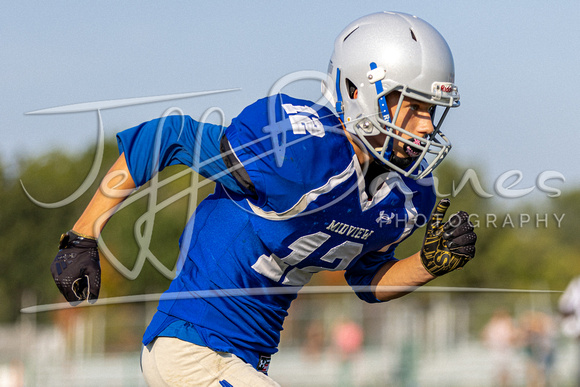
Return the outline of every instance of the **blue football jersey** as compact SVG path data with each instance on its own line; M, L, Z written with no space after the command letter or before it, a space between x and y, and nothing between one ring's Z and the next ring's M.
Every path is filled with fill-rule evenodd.
M189 221L180 240L181 253L186 258L180 271L159 303L158 311L144 337L145 345L177 320L192 326L191 341L204 344L218 351L234 353L255 366L258 354L271 354L276 352L284 319L298 288L306 284L315 273L324 270L344 271L346 280L366 302L378 302L372 293L361 288L371 284L374 275L384 263L393 260L396 246L427 220L436 199L431 178L415 181L387 170L373 182L372 196L368 193L363 170L338 118L326 107L284 95L278 95L259 100L246 108L227 128L207 126L208 142L198 154L197 160L211 160L212 163L194 162L196 131L200 125L189 118L163 122L163 138L152 148L155 136L142 126L119 134L120 149L125 153L131 173L145 182L155 170L174 163L190 165L217 182L215 192L202 201ZM221 151L226 150L229 172L222 159L213 157ZM153 166L147 160L154 147L159 154ZM232 178L234 168L242 172L246 179Z

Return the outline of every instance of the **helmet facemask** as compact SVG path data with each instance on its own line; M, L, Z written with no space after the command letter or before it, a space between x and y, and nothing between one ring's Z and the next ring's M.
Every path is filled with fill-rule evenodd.
M417 93L409 92L407 88L402 86L382 92L376 96L378 112L371 116L363 116L355 120L349 119L346 125L349 132L354 132L375 159L380 161L391 169L403 175L416 179L420 179L427 176L435 168L440 164L451 148L451 144L447 137L439 130L451 106L444 106L441 114L437 114L436 106L430 99L428 103L433 104L430 113L434 131L425 137L414 134L402 127L395 125L397 121L405 97L416 99ZM385 100L387 95L396 91L401 92L396 107L391 108L394 112L392 119L387 111L382 110L380 105L387 104L380 99ZM400 158L394 154L393 147L396 142L402 143L408 157ZM421 97L420 101L427 102Z

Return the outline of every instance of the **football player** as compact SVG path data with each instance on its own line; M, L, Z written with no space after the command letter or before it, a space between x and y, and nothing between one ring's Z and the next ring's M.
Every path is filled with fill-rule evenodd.
M98 299L100 272L97 239L108 218L130 193L168 165L185 164L217 182L215 191L199 205L180 238L181 267L161 301L143 339L142 368L149 385L256 386L278 385L267 374L270 356L276 352L284 319L299 288L307 283L314 273L324 270L343 270L346 280L362 300L373 303L397 298L445 273L457 269L474 257L476 236L465 212L458 212L445 222L444 216L450 202L445 199L436 204L431 172L448 153L451 145L439 129L449 109L459 106L452 54L444 38L427 22L407 14L387 12L368 15L353 22L337 37L324 88L333 109L283 94L270 95L248 106L226 127L198 122L187 116L174 115L153 120L117 134L120 156L111 169L115 195L99 189L74 227L61 238L60 250L51 267L56 284L69 302ZM416 254L400 259L395 254L397 246L419 227L426 224L425 239ZM210 290L223 297L197 297L198 292ZM230 289L240 290L235 296L227 296Z

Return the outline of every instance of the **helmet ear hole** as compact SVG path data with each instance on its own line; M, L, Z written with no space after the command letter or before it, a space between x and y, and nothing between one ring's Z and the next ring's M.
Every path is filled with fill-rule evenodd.
M350 99L356 99L358 95L358 89L350 79L346 78L345 79L346 86L348 93L348 97L349 95Z

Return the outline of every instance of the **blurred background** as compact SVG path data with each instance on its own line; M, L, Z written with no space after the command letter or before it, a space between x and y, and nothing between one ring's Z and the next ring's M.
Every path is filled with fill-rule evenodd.
M150 2L15 2L0 15L0 273L0 386L144 386L139 367L140 338L157 305L152 301L42 311L38 306L63 302L48 271L62 233L72 228L117 154L114 137L117 132L177 109L198 119L211 110L209 121L229 123L246 105L264 96L282 76L304 70L325 72L335 36L354 19L375 11L392 10L416 14L433 24L447 40L453 52L462 106L451 112L443 128L455 147L436 172L438 195L451 197L451 211L469 211L478 233L477 258L462 270L438 279L420 291L383 305L366 305L349 291L301 294L293 304L283 332L280 352L273 357L270 375L285 386L510 386L575 385L580 364L578 341L564 333L557 303L570 281L579 274L580 185L575 94L579 87L580 4L576 1L452 2L335 2ZM170 167L161 173L156 184L143 187L136 197L112 219L102 235L103 298L160 293L168 287L178 252L177 242L189 213L214 187L185 168ZM56 114L26 114L44 109L84 103L227 89L239 90L199 97L105 109ZM301 79L283 90L299 98L319 99L319 82ZM342 273L319 273L311 286L345 286ZM399 258L417 251L424 234L421 229L399 248ZM151 240L142 240L152 230Z

